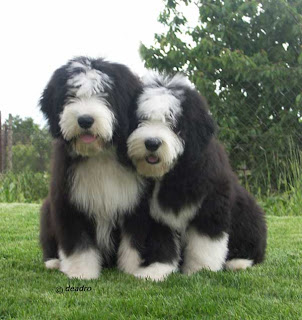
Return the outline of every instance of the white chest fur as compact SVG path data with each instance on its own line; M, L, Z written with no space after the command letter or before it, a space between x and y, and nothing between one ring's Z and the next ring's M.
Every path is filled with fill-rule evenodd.
M158 194L160 186L160 182L156 182L151 201L150 206L150 210L151 214L154 219L163 223L167 225L173 229L181 232L185 230L189 223L194 217L201 203L183 207L176 215L171 209L162 209L158 201Z
M120 164L117 160L114 151L110 151L88 159L79 163L74 170L71 179L71 201L82 211L94 217L97 225L97 237L100 247L110 247L110 233L118 219L119 215L133 209L138 202L140 194L144 186L142 181L133 171L129 170Z

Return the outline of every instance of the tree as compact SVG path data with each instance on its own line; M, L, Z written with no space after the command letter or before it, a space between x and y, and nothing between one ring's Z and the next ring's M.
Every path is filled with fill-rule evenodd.
M210 109L220 128L219 137L226 145L233 167L237 170L245 168L251 171L250 182L267 182L268 174L271 178L272 187L276 188L278 172L287 163L289 140L295 147L302 148L302 93L301 89L302 77L302 0L268 0L264 1L254 0L200 0L194 2L190 0L165 0L165 8L158 19L166 28L166 34L155 34L155 44L149 48L141 44L140 52L146 67L169 73L180 71L185 73L208 100ZM183 12L183 6L190 6L199 12L199 22L191 28L188 24L188 19Z
M30 171L37 172L43 172L49 170L51 147L51 138L47 128L40 128L31 117L23 119L19 116L15 116L12 120L13 134L13 171L16 172Z
M38 160L34 171L41 172L45 171L49 171L50 167L51 147L52 143L52 139L47 128L43 127L45 128L40 129L32 135L32 139L31 141L36 153L37 159Z
M17 115L18 116L13 116L12 120L13 136L13 143L14 145L19 144L30 144L32 136L37 132L39 132L40 129L38 125L34 123L34 121L32 118L28 117L24 119Z

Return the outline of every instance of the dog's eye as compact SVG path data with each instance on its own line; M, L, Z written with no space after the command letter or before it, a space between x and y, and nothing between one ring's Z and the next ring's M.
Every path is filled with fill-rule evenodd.
M141 116L139 119L139 121L140 123L144 121L147 121L148 119L148 117L146 116Z
M172 129L176 127L176 123L171 119L170 118L166 118L165 124L170 128Z
M174 113L172 112L171 112L164 118L166 118L166 122L168 123L170 127L174 127L176 126L176 122L177 120Z

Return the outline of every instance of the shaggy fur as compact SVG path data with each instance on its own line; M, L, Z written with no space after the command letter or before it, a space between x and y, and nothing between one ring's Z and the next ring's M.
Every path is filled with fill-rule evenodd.
M133 212L140 207L140 199L144 201L143 195L146 183L134 171L127 157L126 140L129 134L129 121L134 115L133 102L141 86L140 80L123 65L107 62L102 59L93 59L79 56L55 71L41 98L41 109L48 121L51 134L54 138L52 175L49 195L42 207L41 214L40 237L46 268L58 268L69 277L89 279L98 277L102 267L114 264L119 240L119 228L124 216Z
M154 184L153 193L149 200L150 217L128 217L131 222L125 224L123 235L143 259L146 265L157 263L157 268L153 267L141 272L141 277L149 277L155 280L161 280L180 266L184 273L190 274L204 268L216 271L226 267L234 270L247 267L263 261L265 253L267 232L264 214L253 198L239 183L231 168L225 150L215 137L215 126L212 118L208 111L205 101L185 78L179 75L173 78L155 75L145 81L145 86L138 100L137 107L135 129L128 139L128 153L139 173L146 177L153 178ZM144 239L144 224L156 224L148 240ZM159 141L161 145L150 148L146 140ZM146 247L149 251L146 259ZM142 248L143 242L147 244Z

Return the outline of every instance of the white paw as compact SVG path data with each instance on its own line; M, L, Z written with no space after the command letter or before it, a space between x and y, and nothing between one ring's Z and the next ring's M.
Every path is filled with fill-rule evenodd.
M139 253L136 249L132 247L129 237L123 235L122 238L118 251L118 267L120 270L125 272L129 274L134 274L134 273L139 267L142 261L140 257Z
M93 272L92 270L88 269L86 269L86 270L80 267L75 266L75 267L68 269L61 268L60 271L64 273L67 277L71 279L75 278L85 280L97 279L99 276L99 272Z
M252 267L253 263L253 260L243 259L234 259L230 260L225 263L225 267L227 270L231 270L235 271L240 270L244 270L250 267Z
M88 249L90 250L75 253L67 257L61 251L60 254L61 260L60 267L60 271L67 275L70 278L75 278L88 280L93 279L98 279L101 269L101 265L100 258L96 250L92 249Z
M217 271L222 270L224 265L228 250L228 239L229 237L227 233L223 233L221 237L216 239L211 238L208 236L199 234L193 227L187 232L187 244L184 251L184 263L182 269L182 273L189 275L193 274L203 269L213 271Z
M52 259L45 261L45 267L48 269L59 269L60 267L60 260L58 259Z
M134 274L135 277L143 279L149 279L157 282L165 280L165 278L173 272L177 271L177 267L176 264L175 264L154 263L146 267L140 267Z
M181 272L182 270L182 273L187 275L189 276L202 270L207 270L215 272L219 271L223 269L223 263L219 264L205 264L199 261L198 262L194 261L195 262L189 261L187 261L183 266Z

